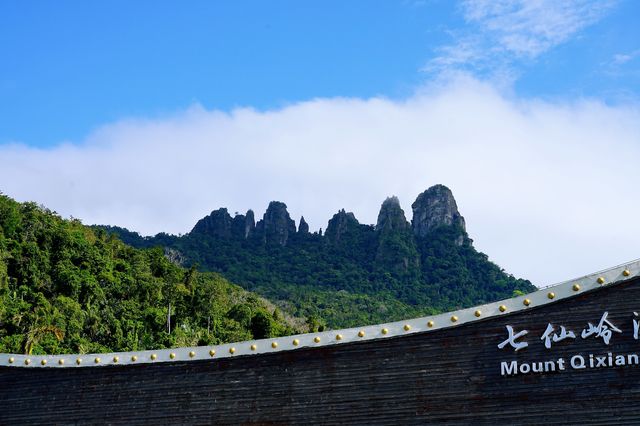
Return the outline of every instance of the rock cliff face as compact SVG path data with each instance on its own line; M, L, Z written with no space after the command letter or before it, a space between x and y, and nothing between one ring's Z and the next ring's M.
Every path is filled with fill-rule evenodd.
M331 242L335 243L339 242L345 234L351 230L355 230L359 227L359 223L352 212L346 212L343 208L330 219L324 236Z
M190 233L194 234L200 234L228 238L232 236L232 219L226 208L220 208L220 209L212 211L211 214L198 221Z
M419 195L416 200L412 205L413 213L412 227L415 236L422 238L427 236L435 229L443 225L454 226L458 226L464 233L466 231L464 218L459 213L456 202L451 191L445 185L435 185ZM459 245L463 244L464 239L462 235L455 241Z
M247 239L253 232L255 228L255 223L254 214L252 210L248 210L245 216L240 214L235 216L232 221L232 234L236 237Z
M286 204L276 201L271 201L262 219L256 225L256 234L263 238L264 242L275 243L282 245L286 245L290 235L295 234L296 230L295 222L290 217Z

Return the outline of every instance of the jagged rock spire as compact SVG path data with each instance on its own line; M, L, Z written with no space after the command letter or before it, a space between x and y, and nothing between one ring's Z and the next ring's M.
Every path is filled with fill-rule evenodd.
M306 234L309 233L309 226L306 221L305 222L304 216L302 216L299 223L298 229L298 233L302 234Z
M262 236L265 242L274 242L281 245L286 245L289 236L295 234L296 230L295 222L290 217L286 204L276 201L271 201L262 219L256 225L256 233Z
M401 207L398 199L395 195L387 198L382 204L378 215L376 227L375 226L376 231L391 230L403 230L407 229L411 226L406 219L404 212Z
M343 208L335 214L329 222L324 235L332 242L338 242L341 238L350 228L359 226L359 223L352 212L347 212Z
M459 226L464 231L466 231L464 218L459 213L456 202L450 189L443 185L435 185L420 194L412 205L413 213L412 227L414 234L418 237L424 237L437 228L444 225L450 225Z

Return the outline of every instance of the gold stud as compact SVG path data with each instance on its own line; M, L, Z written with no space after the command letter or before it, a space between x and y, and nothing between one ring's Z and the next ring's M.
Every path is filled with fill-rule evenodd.
M605 280L603 277L599 277L597 280L598 283L600 284L604 284Z
M212 349L209 351L209 355L212 357L215 355L216 351Z
M526 298L528 299L524 299L523 302L523 303L525 306L529 306L531 302L530 299Z
M131 360L132 362L136 362L137 360L137 356L133 355L132 357L131 355Z
M82 363L82 359L81 358L77 358L76 360L76 364L79 365Z
M365 336L365 332L361 330L361 331L358 332L358 336L362 338L363 337Z
M388 333L388 329L387 328L383 328L381 331L382 334L385 335Z
M549 292L547 295L548 298L550 299L554 299L555 297L555 293L553 292Z
M575 291L579 291L581 287L580 286L579 284L574 284L572 288L574 292Z
M59 365L64 365L65 361L64 359L59 359L58 362Z
M252 344L250 348L253 352L254 351L258 348L257 347L254 343L253 346Z
M409 331L411 328L412 327L408 324L405 324L403 328L404 328L405 331Z
M456 322L458 321L458 317L455 315L454 315L450 317L451 321L452 322Z
M272 341L271 347L275 349L276 347L277 349L278 343L274 341L273 343Z
M234 354L236 350L235 347L231 347L229 350L230 355L231 354Z
M340 341L338 340L342 340L342 336L341 334L338 334L335 336L336 340Z
M113 358L113 362L116 363L120 362L119 361L119 357L118 356L114 356Z
M169 359L175 359L176 355L175 353L170 353L169 357L171 358Z
M314 339L315 344L316 343L320 343L321 340L320 337L316 336Z
M47 360L46 359L42 359L41 361L41 365L45 366L47 364Z
M191 358L195 357L196 353L194 351L190 351L189 353L189 357Z
M156 360L157 358L157 354L151 354L150 358L152 359L150 360Z
M474 313L474 314L476 317L480 317L482 314L481 310L476 310Z
M31 362L31 360L29 359L25 359L24 363L25 365L29 365Z
M102 360L98 357L97 356L94 360L94 363L99 364L101 361Z
M294 346L298 346L299 345L299 341L298 339L294 339L292 342L292 343Z
M507 309L508 308L504 305L500 305L499 308L500 312L505 312Z
M427 326L428 324L428 327L432 328L434 326L434 322L432 321L428 321Z
M9 363L12 364L14 363L15 359L14 357L10 357L8 360Z
M626 277L630 276L631 273L630 272L628 269L625 269L622 274L624 274L622 275Z

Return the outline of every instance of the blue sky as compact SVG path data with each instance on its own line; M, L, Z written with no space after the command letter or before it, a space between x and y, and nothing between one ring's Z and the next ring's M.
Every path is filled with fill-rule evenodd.
M410 221L412 201L429 186L440 183L451 187L476 246L507 271L543 286L640 257L640 197L636 197L640 173L636 160L640 154L640 0L510 0L398 1L256 2L105 2L0 2L0 191L18 200L38 202L59 213L93 223L120 225L149 236L158 232L187 233L199 218L220 207L243 213L251 207L260 218L270 200L284 201L296 222L303 214L313 231L324 227L338 209L351 210L362 223L375 223L380 205L387 196L397 195Z
M434 1L356 1L310 2L276 1L190 2L188 7L172 2L112 2L101 4L76 1L3 2L0 6L0 117L0 143L17 142L44 147L67 141L79 143L98 126L127 117L163 117L197 103L209 109L228 110L241 106L268 109L314 98L383 96L398 100L410 96L417 87L432 81L445 71L464 70L482 79L506 79L506 85L519 96L545 98L594 97L612 103L637 101L640 88L640 2L629 0L605 2L566 1L576 12L558 10L559 17L531 16L532 21L517 17L510 2L501 2L504 10L489 10L484 17L469 17L472 8L488 8L486 2ZM485 51L485 56L435 68L433 62L472 40L477 44L472 48ZM543 44L539 49L504 49L490 54L511 27L513 32ZM533 27L559 18L558 26L527 33L520 25ZM502 13L504 34L491 27L491 19ZM546 13L544 4L538 14Z

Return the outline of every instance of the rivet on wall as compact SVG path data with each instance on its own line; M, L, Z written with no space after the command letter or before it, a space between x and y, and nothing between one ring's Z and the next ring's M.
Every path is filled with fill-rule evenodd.
M631 273L630 272L628 269L625 269L622 274L624 274L622 275L626 277L630 276Z
M236 350L234 347L232 347L229 349L229 353L231 354L234 354Z
M58 362L59 365L64 365L65 361L64 359L59 359Z
M405 331L409 331L411 328L412 327L408 324L405 324L403 328L404 328Z
M341 334L337 334L335 337L335 339L339 341L340 340L342 340L342 336Z
M605 280L603 277L599 277L597 280L598 283L600 284L604 284Z
M47 360L46 359L42 359L41 361L41 365L45 366L47 364Z
M574 292L575 291L579 291L581 287L580 286L579 284L574 284L572 288Z
M428 327L432 328L434 326L434 322L432 321L428 321L427 326L428 324Z
M113 358L113 362L116 363L120 362L119 361L119 357L118 356L114 356Z
M298 339L294 339L292 342L292 343L294 346L298 346L299 345L299 341Z
M504 305L500 305L499 309L501 313L502 312L505 312L507 309L508 308Z
M253 352L254 351L257 349L257 345L253 344L250 346L250 348Z
M157 358L157 354L151 354L150 359L152 360L156 360Z
M189 357L191 358L195 357L196 353L194 351L190 351L189 353Z
M278 343L274 341L273 343L272 341L271 347L275 349L276 348L278 347Z
M358 332L358 336L360 337L364 337L365 336L365 332L361 330L361 331Z
M77 358L76 360L76 364L79 365L82 363L82 359L81 358Z
M14 357L10 357L8 360L9 363L12 364L15 362L15 358Z
M474 313L474 314L476 317L480 317L482 314L481 310L476 310Z
M94 360L94 363L99 364L101 361L102 360L98 357L97 356Z
M523 302L523 303L525 306L529 306L531 302L530 299L526 298L528 299L524 299Z
M452 321L450 322L456 322L458 321L458 317L456 315L452 315L454 316L451 316L450 320Z
M171 358L169 359L173 359L172 360L176 358L176 354L174 353L170 353L169 357Z
M321 340L320 337L316 336L314 339L315 344L316 343L320 343Z
M25 359L24 363L25 365L29 365L31 362L31 360L29 359Z
M549 292L547 295L548 298L550 299L554 299L555 297L555 293L553 292Z
M138 356L135 355L131 356L131 360L132 362L136 362L137 361L137 357Z
M383 328L381 331L382 334L385 335L388 333L388 329L387 328Z
M212 357L214 356L216 352L214 352L216 351L212 349L209 351L209 355Z

